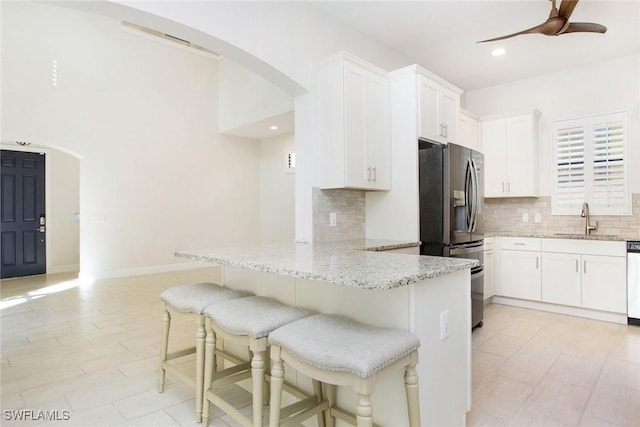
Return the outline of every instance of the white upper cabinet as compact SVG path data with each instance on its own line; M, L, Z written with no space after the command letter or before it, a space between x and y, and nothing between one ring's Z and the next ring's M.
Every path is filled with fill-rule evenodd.
M461 109L460 110L459 131L458 144L477 151L482 151L480 146L478 134L479 134L477 116L467 110Z
M485 155L485 197L538 197L539 193L538 148L538 120L539 112L534 110L529 112L512 115L490 118L484 118L480 120L480 129L482 150Z
M354 188L376 190L388 190L390 186L390 150L389 81L385 72L346 53L340 53L323 63L318 71L317 108L319 147L319 179L321 188Z
M418 98L419 136L423 138L442 143L458 143L459 109L460 111L460 91L447 88L425 74L418 74Z

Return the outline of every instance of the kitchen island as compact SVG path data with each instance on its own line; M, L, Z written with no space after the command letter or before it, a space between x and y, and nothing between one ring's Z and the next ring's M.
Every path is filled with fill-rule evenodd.
M372 325L405 329L417 335L421 339L420 360L417 367L420 380L420 406L423 425L452 426L465 425L465 413L469 410L471 390L470 270L478 261L394 253L387 250L409 247L412 243L374 240L361 240L335 243L287 243L211 249L177 250L176 257L222 265L222 282L227 286L274 298L287 304L309 308L320 312L342 314ZM374 418L381 426L403 426L408 424L407 420L402 373L381 380L373 397ZM356 396L350 389L338 391L338 403L349 410L355 408ZM286 379L310 391L310 381L289 370ZM447 322L446 328L442 328L441 322Z

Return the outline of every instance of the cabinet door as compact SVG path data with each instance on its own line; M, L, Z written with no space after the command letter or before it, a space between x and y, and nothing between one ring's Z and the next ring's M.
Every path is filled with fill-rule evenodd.
M366 108L367 71L357 65L347 62L344 69L344 101L345 117L344 122L345 142L345 175L346 186L355 187L367 187L368 179L366 159Z
M506 160L507 194L509 197L538 196L538 147L534 140L537 132L537 123L534 128L534 114L526 114L506 118Z
M478 138L478 129L477 120L462 113L460 113L459 130L458 144L472 149L478 151L482 151L479 145Z
M481 121L481 138L485 164L485 197L506 197L506 163L507 161L505 149L506 141L506 122L504 119Z
M540 301L541 297L541 283L540 252L534 252L511 250L501 250L501 294L504 296Z
M440 108L439 103L439 86L424 76L420 75L418 79L418 96L419 136L431 140L441 142L446 142L441 135L441 123L439 115Z
M389 84L386 78L371 76L367 84L366 115L366 150L367 186L371 188L380 189L390 189L390 146L389 113Z
M439 117L442 127L441 134L447 143L459 143L459 133L458 129L459 123L459 115L460 103L458 95L450 91L441 88L439 92L439 105L440 109L439 113Z
M484 299L486 300L490 298L495 294L494 287L494 260L493 249L484 251Z
M622 257L599 256L593 255L582 255L582 307L589 308L618 313L626 313L626 259Z
M541 256L542 264L542 301L547 302L580 307L581 299L581 284L580 261L580 255L575 254L553 253L544 252Z

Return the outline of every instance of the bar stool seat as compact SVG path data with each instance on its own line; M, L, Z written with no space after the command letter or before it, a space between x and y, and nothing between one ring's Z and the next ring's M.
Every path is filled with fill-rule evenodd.
M265 365L264 359L267 348L267 336L274 330L286 324L313 314L310 310L286 305L270 298L259 296L253 296L209 305L204 310L204 314L208 320L205 350L204 397L203 406L203 423L205 427L209 420L209 402L214 404L244 426L262 426L262 418L264 397ZM211 384L215 380L213 374L213 353L215 346L215 340L219 336L229 343L248 346L252 353L251 367L253 411L251 420L227 402L211 388ZM221 376L226 372L220 371Z
M325 410L325 420L328 426L333 426L333 416L360 426L371 426L373 422L370 396L373 392L378 379L400 369L405 369L405 382L410 426L420 426L418 391L418 379L415 367L418 361L419 338L407 331L369 326L344 316L325 314L317 314L282 326L269 335L272 362L270 427L278 426L281 422L281 398L284 373L283 366L285 362L304 375L324 383L327 397L319 396L319 403L297 412L294 418L285 420L287 423L298 422L313 415L320 409ZM355 417L335 406L335 386L351 385L359 395Z
M163 311L161 333L161 346L160 369L158 390L161 394L164 390L165 380L167 370L182 381L193 386L196 394L195 404L196 420L200 423L202 412L202 401L204 370L204 351L205 331L204 326L205 322L203 312L204 308L211 304L253 295L248 292L232 290L214 283L197 283L177 286L166 289L159 295L163 305ZM171 321L171 310L182 313L197 315L196 342L194 347L168 354L169 333ZM193 377L186 375L168 362L195 353L196 355L196 371Z

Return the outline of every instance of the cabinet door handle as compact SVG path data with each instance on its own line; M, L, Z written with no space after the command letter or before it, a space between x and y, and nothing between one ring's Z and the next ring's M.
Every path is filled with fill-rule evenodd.
M583 273L586 274L587 272L587 263L585 259L583 262Z
M444 132L442 136L447 137L448 135L448 131L447 124L443 124L442 127L443 125L443 130Z
M540 257L536 256L536 269L540 268L539 267L539 258Z
M576 273L580 272L579 271L579 263L578 259L575 260L576 266Z
M502 192L504 195L505 191L505 182L502 182Z
M510 182L507 182L507 193L510 193Z
M371 169L373 169L369 166L367 169L367 181L370 182L371 180Z
M527 243L515 242L512 244L515 246L525 246L526 244Z
M373 175L372 181L375 182L376 182L377 178L377 170L375 166L371 168L372 172L372 177Z

